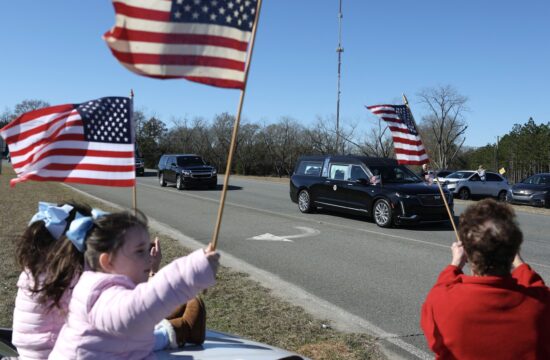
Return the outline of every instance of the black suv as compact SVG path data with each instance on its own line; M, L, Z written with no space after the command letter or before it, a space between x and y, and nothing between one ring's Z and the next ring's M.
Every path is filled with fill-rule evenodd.
M194 186L205 186L211 189L217 188L217 172L215 168L207 164L200 156L192 154L171 154L169 155L162 155L159 161L158 168L158 177L160 185L164 187L169 183L175 183L178 190Z
M437 185L428 185L410 170L393 159L349 156L304 156L299 159L290 182L290 197L293 202L298 203L299 210L304 213L312 212L318 207L348 212L361 213L373 217L377 225L383 227L390 227L394 224L422 222L449 221L445 206ZM444 190L451 212L453 211L453 198L448 191Z

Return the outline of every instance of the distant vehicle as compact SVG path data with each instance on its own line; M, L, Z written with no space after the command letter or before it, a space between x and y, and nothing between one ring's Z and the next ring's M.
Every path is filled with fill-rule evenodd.
M477 171L461 170L453 173L444 178L442 184L446 185L446 188L462 200L467 200L474 196L489 196L498 198L501 202L506 200L506 195L510 186L507 180L497 173L487 171L485 177L485 181L482 181Z
M143 159L140 157L136 157L135 160L135 167L136 175L139 176L144 176L144 169L145 171L144 163Z
M442 183L445 179L445 177L446 177L454 172L454 170L436 170L435 173L435 179L436 177L438 181Z
M449 220L438 186L427 184L410 170L393 159L364 157L360 156L304 156L299 159L290 182L290 199L297 204L300 212L309 213L320 207L338 211L357 213L372 217L379 227L389 227L393 225L422 222L445 221ZM451 194L445 189L451 211L454 208Z
M509 203L518 204L523 204L542 207L550 207L550 173L540 173L529 177L520 182L513 185L508 191L506 199Z
M165 186L169 183L175 183L177 189L181 190L186 188L204 186L213 189L217 187L217 170L213 167L209 165L198 155L192 154L169 154L167 155L162 155L158 164L158 178L160 186Z

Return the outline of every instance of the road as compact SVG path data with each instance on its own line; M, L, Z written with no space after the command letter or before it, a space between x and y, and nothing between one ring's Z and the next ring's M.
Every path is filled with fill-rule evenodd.
M362 328L380 338L387 349L396 355L411 359L431 357L419 326L420 307L439 272L450 260L450 245L455 238L450 226L418 226L406 228L382 229L364 218L325 212L301 214L289 198L288 184L231 177L219 240L220 250L257 268L273 274L279 279L300 289L334 307L333 315L352 315L344 326L351 329ZM138 179L138 207L149 216L204 244L211 240L217 214L221 186L216 190L189 190L179 191L173 187L161 188L152 172ZM550 278L550 222L547 216L519 212L519 220L525 236L522 255L546 280ZM132 206L131 189L123 189L76 185L78 189L128 208ZM455 211L459 215L465 205L456 204Z

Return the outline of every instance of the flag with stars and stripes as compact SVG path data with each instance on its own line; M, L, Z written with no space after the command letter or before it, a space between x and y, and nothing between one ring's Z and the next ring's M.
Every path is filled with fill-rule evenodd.
M192 81L219 87L243 89L248 44L251 37L253 25L257 14L257 0L113 0L116 16L116 24L112 29L104 34L104 39L114 55L123 66L138 74L159 79L182 78Z
M10 183L13 187L16 183L29 180L40 181L55 181L110 186L135 186L135 163L131 100L125 97L106 97L79 104L68 104L49 107L27 112L0 129L0 135L8 146L12 165L17 175Z
M376 105L372 106L367 106L368 109L387 123L392 135L396 157L399 164L421 165L425 163L429 163L429 159L416 127L412 114L406 105Z

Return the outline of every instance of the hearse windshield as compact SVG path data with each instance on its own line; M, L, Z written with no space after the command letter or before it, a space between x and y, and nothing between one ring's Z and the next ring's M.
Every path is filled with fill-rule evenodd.
M419 177L406 167L402 165L384 165L380 166L368 166L374 176L381 175L382 183L412 183L423 182Z
M180 166L184 167L189 166L196 166L205 165L205 164L201 157L197 156L196 157L192 156L187 156L183 157L178 157L177 160L177 165Z

